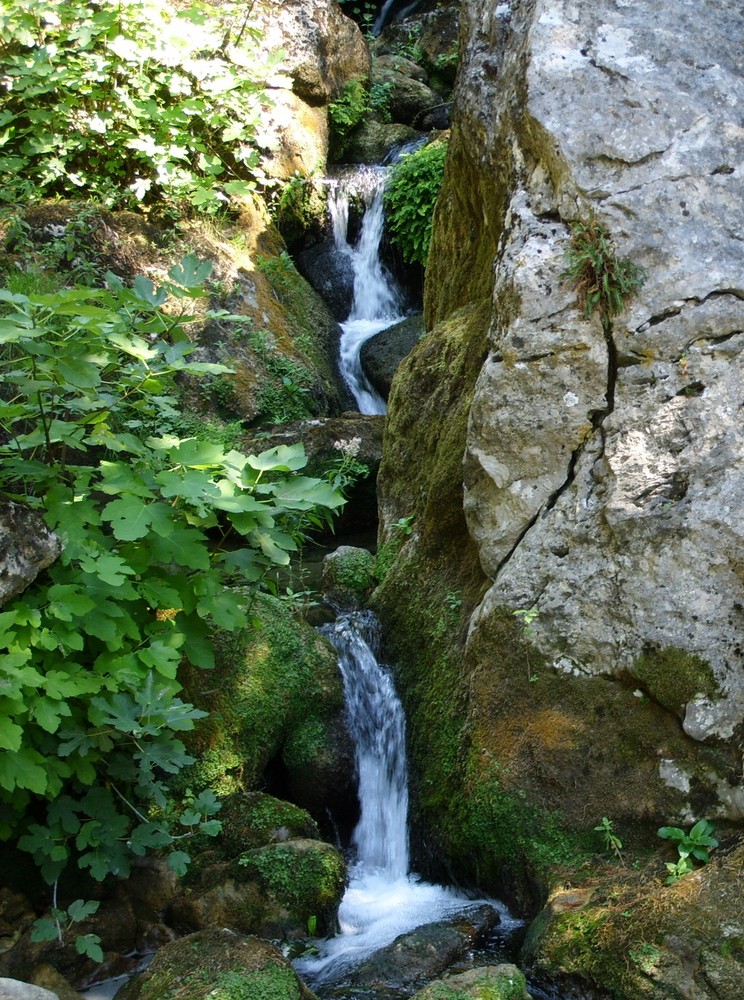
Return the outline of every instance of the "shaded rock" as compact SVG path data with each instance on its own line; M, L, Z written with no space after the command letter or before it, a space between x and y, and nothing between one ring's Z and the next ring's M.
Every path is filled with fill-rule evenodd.
M352 306L354 282L353 262L349 254L329 244L321 244L302 251L298 254L297 261L299 270L328 306L338 321L345 321L348 317Z
M37 915L31 903L25 895L7 887L1 887L0 892L0 953L6 952L13 947L35 920Z
M426 332L422 315L416 315L408 318L382 331L364 342L362 346L360 356L363 368L374 387L384 398L388 399L393 377L402 360Z
M397 72L412 79L427 83L428 77L426 71L422 66L410 59L398 54L389 54L381 55L375 59L373 64L376 73L381 73L387 71Z
M466 997L471 997L475 1000L530 1000L531 995L527 990L525 976L516 966L509 964L502 964L495 966L487 966L477 967L455 975L451 975L429 985L414 995L413 1000L462 1000Z
M203 865L197 883L188 888L171 906L171 919L175 927L182 932L220 927L268 938L296 938L306 936L308 919L315 916L319 933L332 933L335 928L337 909L346 884L346 864L332 845L315 840L297 839L267 845L243 853L239 862Z
M47 989L38 986L12 979L4 978L0 978L0 1000L60 1000L57 994Z
M265 941L236 934L227 929L198 932L176 941L160 950L147 970L134 977L117 993L117 1000L161 1000L165 997L178 997L183 1000L231 1000L239 996L253 997L276 996L288 1000L313 1000L314 996L300 981L289 963L277 948Z
M375 584L374 570L375 558L367 549L344 545L338 548L324 557L321 584L325 599L334 607L340 610L358 610L366 606L365 601Z
M427 114L442 104L442 96L420 80L408 76L398 70L373 65L370 76L371 83L388 84L390 87L388 104L393 121L408 125L423 130L422 122Z
M382 163L391 152L409 142L423 138L424 133L410 126L397 123L382 123L368 117L354 131L350 138L344 154L344 159L347 163L356 164Z
M353 784L353 752L345 725L343 690L335 653L320 635L286 603L264 594L255 598L250 611L259 626L234 633L216 634L216 665L212 671L185 669L181 677L189 700L210 713L193 734L188 734L188 746L197 760L183 779L191 789L212 787L221 795L258 785L309 810L317 818L327 820L327 809L344 813L355 800Z
M43 570L54 562L62 551L62 545L59 539L48 529L39 515L16 503L7 502L0 505L0 606L27 587Z
M485 904L465 910L460 917L445 921L424 925L395 939L389 946L380 950L354 970L350 977L354 985L362 987L407 986L435 978L482 939L499 921L499 914L489 905Z
M34 969L30 978L34 985L47 989L54 994L61 1000L82 1000L81 994L72 988L68 981L62 976L51 965L43 964Z

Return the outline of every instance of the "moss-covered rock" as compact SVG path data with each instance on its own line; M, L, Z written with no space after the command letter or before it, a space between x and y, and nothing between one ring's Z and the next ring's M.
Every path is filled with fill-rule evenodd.
M343 690L335 654L327 642L285 603L266 595L258 595L252 606L254 626L238 633L219 633L215 639L217 661L214 671L187 670L183 680L190 699L210 713L191 739L191 748L198 760L186 777L191 788L212 787L221 794L255 788L259 783L320 815L353 797L353 756L343 717Z
M118 994L120 1000L231 1000L313 1000L314 996L297 977L289 963L277 948L265 941L240 935L224 929L194 933L160 949L148 970L131 979Z
M656 854L647 864L634 868L610 866L594 871L590 880L557 890L531 928L525 943L524 958L537 973L550 976L574 975L610 992L620 1000L713 1000L739 1000L744 973L744 896L742 889L744 870L744 846L728 843L723 857L670 885L665 885L663 859Z
M219 816L223 826L218 838L219 850L226 859L232 859L242 852L287 839L301 838L320 839L317 825L308 812L289 802L283 801L261 792L238 792L229 796L223 803Z
M720 687L710 666L700 657L677 648L670 647L646 653L636 659L630 671L630 675L648 695L666 709L683 719L686 705L700 695L712 698L720 696Z
M199 877L190 876L189 884L170 907L171 921L180 932L226 927L239 932L273 939L302 937L307 934L308 922L312 917L320 934L332 933L336 926L336 914L346 882L346 865L339 853L330 845L314 839L283 839L246 852L232 862L210 862L205 857L197 867ZM278 831L282 838L286 838L290 831Z
M346 885L347 869L342 857L331 845L311 840L294 840L284 843L270 845L244 853L238 862L248 877L256 881L265 895L281 908L277 922L286 932L293 927L305 934L309 918L316 918L319 931L326 934L333 929L335 915Z
M358 610L365 606L365 602L375 583L374 571L375 561L374 556L366 549L350 546L342 546L325 556L321 583L324 596L333 606L343 610Z
M422 990L415 994L413 1000L527 1000L531 995L527 992L525 976L515 965L502 964L497 966L488 966L478 967L430 984Z

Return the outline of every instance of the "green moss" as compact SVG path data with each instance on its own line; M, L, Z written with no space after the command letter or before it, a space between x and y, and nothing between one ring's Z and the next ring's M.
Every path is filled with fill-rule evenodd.
M238 793L230 796L223 804L219 817L223 824L218 843L225 858L233 858L245 850L261 847L275 842L280 830L285 838L320 839L320 834L316 823L306 811L295 805L260 792Z
M357 78L346 83L340 97L328 105L328 112L330 131L330 144L332 156L336 158L342 155L347 148L351 134L361 122L368 108L369 98L367 87L364 80Z
M276 966L270 966L246 976L236 972L229 972L219 976L210 995L215 1000L297 1000L299 995L296 977L291 970Z
M335 754L335 734L343 706L343 691L335 655L324 640L286 605L266 594L256 597L252 609L257 626L235 633L218 633L215 638L217 664L213 671L185 670L183 678L191 701L211 713L188 742L199 762L186 778L192 788L232 783L231 772L239 760L240 770L233 776L245 790L256 786L270 761L280 756L290 771L296 762L303 765L302 779L311 782L316 778L314 769L326 767Z
M328 844L310 841L297 841L272 845L245 853L239 861L248 878L258 878L271 898L289 909L293 917L304 922L310 917L324 914L336 908L343 893L346 881L346 866L340 854Z
M687 703L699 695L711 698L720 697L721 691L710 665L700 657L673 646L646 653L636 660L631 670L631 676L656 702L675 714L682 716Z

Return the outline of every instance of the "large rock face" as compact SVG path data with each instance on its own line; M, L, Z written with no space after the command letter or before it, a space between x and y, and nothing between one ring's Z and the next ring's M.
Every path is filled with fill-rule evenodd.
M511 70L520 105L511 137L515 177L496 274L490 353L477 385L467 441L465 510L485 569L494 582L479 614L486 617L494 606L537 607L541 614L536 640L558 669L592 674L631 671L640 652L677 646L708 661L720 692L694 691L685 711L685 729L693 738L730 737L744 714L744 673L741 668L740 548L744 530L744 437L740 426L744 273L740 201L744 132L735 105L741 86L742 13L721 2L694 13L684 3L647 5L535 3L527 31L512 40L494 20L490 28L508 40L490 51L496 78ZM570 222L593 211L614 236L619 252L646 269L647 283L605 332L597 318L587 321L577 310L575 292L561 278Z
M258 0L251 10L252 22L261 32L261 48L267 52L283 52L277 75L268 82L273 106L262 124L267 150L271 150L265 166L271 175L285 180L297 173L307 176L324 169L328 150L327 103L338 99L348 81L369 76L370 55L364 38L357 24L344 15L335 0Z
M740 200L744 133L738 113L744 16L721 0L691 10L687 4L528 0L510 3L465 0L450 153L434 225L425 299L426 337L405 360L393 381L380 482L383 551L397 541L397 557L376 597L409 714L418 814L430 851L447 851L470 876L500 882L521 863L540 878L552 862L567 860L566 832L591 849L591 828L607 815L635 845L672 817L682 824L699 815L740 824L744 814L738 729L744 717L740 557L744 438L740 427L744 253ZM617 255L646 270L646 282L615 316L585 315L576 290L563 276L573 224L594 218L609 234ZM533 608L540 613L525 637L512 612ZM412 530L399 538L402 517Z
M18 504L8 502L0 505L0 606L27 587L41 571L53 563L62 552L62 545L58 537L48 530L39 515Z

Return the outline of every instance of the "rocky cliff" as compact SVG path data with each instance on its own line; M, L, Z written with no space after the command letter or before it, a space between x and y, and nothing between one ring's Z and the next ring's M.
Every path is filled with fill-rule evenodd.
M741 203L744 132L739 110L744 19L738 7L718 0L703 5L565 0L464 1L450 156L436 216L426 291L427 335L394 380L381 478L382 546L397 544L398 557L377 596L407 699L423 829L467 871L499 877L525 861L533 873L566 856L566 830L575 850L603 815L614 817L625 836L650 845L658 822L700 817L737 824L744 818L740 743L744 690L741 558L744 442L738 413L742 403L744 256ZM580 290L567 278L577 224L597 226L605 241L604 255L644 271L646 280L613 313L583 308ZM415 635L438 614L443 625L423 652ZM526 635L512 612L536 610ZM400 518L410 518L411 535L399 539Z

